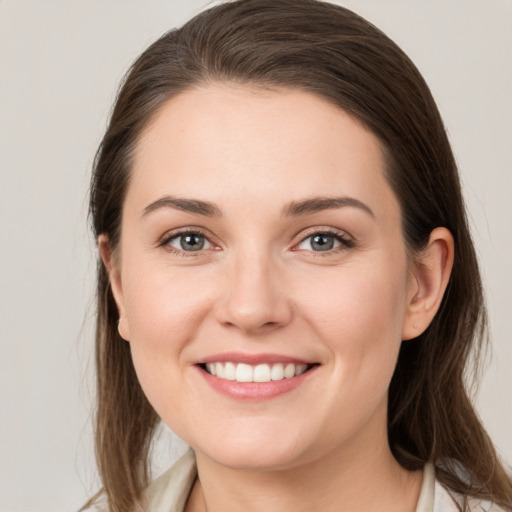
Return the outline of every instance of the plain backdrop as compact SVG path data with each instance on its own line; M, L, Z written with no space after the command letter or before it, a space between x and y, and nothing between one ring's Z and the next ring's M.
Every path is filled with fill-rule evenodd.
M5 512L48 512L77 510L98 484L94 466L90 414L93 396L92 331L94 314L92 306L95 251L86 223L86 198L91 164L120 80L132 60L158 36L202 10L206 0L67 0L0 0L0 399L0 511ZM406 51L429 82L445 121L460 168L472 226L487 289L494 348L478 399L478 411L502 455L512 462L512 342L512 8L512 0L349 0L342 2L380 27ZM159 448L157 471L164 468L183 447L164 436Z

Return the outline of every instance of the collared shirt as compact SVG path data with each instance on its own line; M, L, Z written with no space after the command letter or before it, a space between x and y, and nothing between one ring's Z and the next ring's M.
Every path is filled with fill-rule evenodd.
M183 512L189 495L197 477L197 467L193 451L189 449L173 466L150 484L146 490L145 495L147 505L146 512ZM433 463L427 463L424 468L422 485L415 512L459 512L456 502L461 503L461 497L455 493L448 492L436 479ZM470 512L505 512L502 508L489 502L470 498L468 504ZM104 512L99 504L83 512Z

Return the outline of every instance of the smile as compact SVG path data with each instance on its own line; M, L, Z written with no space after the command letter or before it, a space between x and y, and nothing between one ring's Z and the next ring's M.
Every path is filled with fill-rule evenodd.
M274 381L279 381L299 376L308 371L314 365L308 364L280 363L251 365L246 363L224 362L213 362L202 365L205 371L211 375L223 380L234 381L242 383L252 383L250 382L262 383Z
M198 361L194 365L202 379L211 389L231 399L246 401L258 401L270 399L285 394L302 386L304 382L309 381L321 366L320 362L314 362L288 355L272 353L251 354L236 352L225 352L210 355L202 360Z

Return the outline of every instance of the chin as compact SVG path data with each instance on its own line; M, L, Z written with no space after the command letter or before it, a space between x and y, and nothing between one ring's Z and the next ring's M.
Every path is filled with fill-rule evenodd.
M305 455L305 443L296 438L292 433L281 428L282 435L276 435L275 429L270 432L264 432L264 428L257 430L256 435L248 435L246 430L237 430L237 433L223 432L218 436L210 436L207 443L201 442L195 443L191 440L190 445L197 454L203 454L210 459L223 466L239 470L269 471L286 469L298 465Z

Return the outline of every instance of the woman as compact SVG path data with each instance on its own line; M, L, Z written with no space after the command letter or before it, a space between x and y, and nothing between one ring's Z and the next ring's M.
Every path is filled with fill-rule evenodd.
M224 511L235 510L384 510L389 511L512 510L512 484L470 402L462 379L471 353L481 349L487 328L478 267L469 233L455 163L437 108L422 77L401 50L374 26L344 8L311 0L241 0L214 7L153 43L132 66L121 89L95 163L91 192L91 216L99 247L97 344L98 402L96 421L97 462L104 487L96 508L115 511L146 510ZM160 418L193 449L148 488L148 452Z

